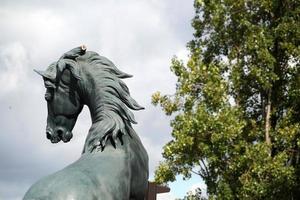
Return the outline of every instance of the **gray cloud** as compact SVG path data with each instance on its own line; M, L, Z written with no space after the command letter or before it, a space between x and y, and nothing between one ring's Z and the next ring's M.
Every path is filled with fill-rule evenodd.
M165 117L161 111L151 105L151 94L158 90L167 93L172 93L175 88L175 78L169 70L170 60L173 55L183 52L186 42L192 38L192 31L189 24L193 14L192 1L172 0L163 1L157 0L135 0L121 1L115 0L93 1L40 1L36 0L26 1L4 1L0 2L0 25L1 29L0 46L0 112L0 199L12 200L21 198L30 185L40 178L56 171L75 161L80 156L86 135L91 124L87 107L81 114L74 130L75 135L70 143L53 145L45 138L46 110L46 104L43 99L44 91L42 79L32 72L32 68L45 69L47 65L59 58L61 54L80 44L86 44L89 50L96 51L112 60L121 70L133 74L133 78L126 80L132 95L140 104L146 107L145 111L135 112L138 123L135 127L149 153L150 161L150 173L152 174L161 157L161 148L170 138L169 118Z

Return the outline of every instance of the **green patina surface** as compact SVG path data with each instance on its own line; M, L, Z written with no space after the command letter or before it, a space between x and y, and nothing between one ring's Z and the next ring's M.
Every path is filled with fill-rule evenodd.
M144 200L148 181L148 155L138 136L130 124L136 122L130 109L135 110L144 109L130 96L128 86L121 80L132 76L122 72L108 59L94 52L86 51L86 47L82 46L73 49L62 56L58 61L53 63L44 71L35 71L43 77L46 90L45 98L48 105L48 113L46 133L47 137L52 143L62 142L69 142L73 136L72 131L83 105L88 105L91 114L92 125L88 133L81 158L65 168L40 180L31 187L25 195L24 200L70 200L88 200L109 199L120 200L135 199Z

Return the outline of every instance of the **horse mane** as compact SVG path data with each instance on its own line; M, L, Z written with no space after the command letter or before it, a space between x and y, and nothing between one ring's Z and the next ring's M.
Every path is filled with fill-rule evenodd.
M132 76L119 70L110 60L105 57L101 56L95 52L87 51L81 47L77 47L66 53L56 62L50 65L43 75L46 87L50 84L57 83L62 72L65 68L70 69L72 75L77 79L83 81L80 72L80 67L93 67L94 72L93 74L94 78L98 79L100 84L96 87L101 96L101 102L99 102L100 114L97 127L88 135L83 153L87 151L92 152L98 147L104 148L109 140L114 147L118 140L123 144L122 136L124 135L135 136L135 132L130 123L136 124L133 113L129 110L139 110L143 109L130 95L129 89L121 79L132 77Z
M93 151L95 146L100 146L102 150L103 150L108 140L114 145L116 144L118 139L122 142L122 136L125 135L133 136L136 134L134 130L131 125L131 123L136 124L136 122L133 113L128 109L137 110L145 109L139 105L130 95L129 89L126 85L121 79L130 78L132 76L119 70L110 60L92 51L87 52L77 60L83 61L91 67L96 67L94 77L102 81L100 81L97 89L100 94L101 92L101 116L97 127L94 136L92 133L85 143L89 146L89 151ZM99 142L99 133L102 136Z

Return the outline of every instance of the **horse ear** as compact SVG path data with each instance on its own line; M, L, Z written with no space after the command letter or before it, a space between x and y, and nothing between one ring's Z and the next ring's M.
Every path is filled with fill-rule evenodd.
M63 60L65 63L67 67L71 72L75 79L76 78L77 80L81 80L81 78L79 72L79 66L77 62L70 59L63 59Z
M34 69L33 71L42 76L43 77L45 77L44 73L45 75L45 72L43 71Z
M33 70L44 78L50 79L51 81L55 81L56 79L57 70L56 67L57 63L55 62L53 63L48 67L46 71L35 70L35 69Z
M55 84L50 81L46 74L46 72L39 70L34 69L34 73L35 72L43 77L44 81L44 84L46 88L54 88L54 89L56 88Z
M62 59L60 59L57 63L57 68L59 73L64 72L62 71L66 68L66 64L64 60Z
M72 67L71 66L70 70L72 74L77 80L81 80L81 78L78 72L78 70L77 70Z

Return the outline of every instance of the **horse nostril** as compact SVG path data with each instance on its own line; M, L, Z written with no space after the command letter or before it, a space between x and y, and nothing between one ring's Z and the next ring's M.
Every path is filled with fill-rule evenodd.
M57 135L60 137L62 137L63 133L63 130L61 129L57 129L59 130L56 130Z
M52 139L52 136L50 132L48 131L46 131L46 135L47 139Z

